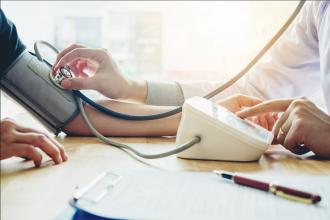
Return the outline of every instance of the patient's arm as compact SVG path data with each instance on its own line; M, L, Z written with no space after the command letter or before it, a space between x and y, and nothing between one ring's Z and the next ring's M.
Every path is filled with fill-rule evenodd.
M157 120L141 121L133 121L123 120L111 117L104 114L87 105L85 107L87 115L96 129L105 136L158 136L175 135L177 131L178 125L181 117L181 113L173 116ZM142 115L155 114L171 110L176 107L162 106L154 106L150 105L126 103L124 102L109 100L98 102L104 106L123 113L134 115ZM243 95L235 95L221 100L218 104L233 112L239 111L246 107L250 107L262 102L259 99ZM91 132L85 123L81 115L79 115L64 128L65 132L69 134L84 135L91 135ZM271 131L274 124L277 119L277 115L265 114L257 117L258 121L252 120L267 129Z
M94 127L101 133L106 136L156 136L175 135L177 130L181 115L180 113L173 116L162 119L145 121L133 121L123 120L108 116L96 110L89 105L85 105L86 112ZM118 101L107 100L105 101L100 101L99 104L119 112L135 115L143 115L160 113L166 111L173 109L175 107L161 106L154 106L148 105L127 103ZM80 113L75 119L65 126L64 131L69 134L76 135L92 135Z

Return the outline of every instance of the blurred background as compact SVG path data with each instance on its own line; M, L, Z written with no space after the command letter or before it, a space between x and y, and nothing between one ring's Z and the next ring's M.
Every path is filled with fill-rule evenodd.
M3 1L1 6L7 15L16 25L23 42L31 49L35 40L45 40L50 42L60 49L64 48L75 42L94 47L108 48L126 74L151 79L204 79L214 80L233 74L241 68L269 39L279 28L288 17L298 2L292 1L192 1L173 1L169 2L163 1L70 1Z
M1 7L9 18L16 24L20 37L29 49L33 51L33 43L37 40L45 40L54 44L57 48L62 49L74 43L84 44L91 47L98 47L107 48L116 60L125 74L134 77L149 79L184 80L216 80L233 75L249 61L262 46L266 43L285 21L298 3L297 1L1 1ZM12 109L22 109L7 99L1 91L2 101L1 117L11 116ZM55 54L47 54L49 60L54 60Z

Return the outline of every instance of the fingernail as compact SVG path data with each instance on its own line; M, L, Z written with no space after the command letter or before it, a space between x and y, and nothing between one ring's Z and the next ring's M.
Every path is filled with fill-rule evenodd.
M62 163L62 159L60 158L58 158L56 164L61 164Z
M56 164L58 164L62 163L62 159L60 155L58 155L56 159Z
M62 79L61 86L65 88L70 88L72 84L70 80L68 79L64 79L63 81Z
M38 162L34 161L35 167L39 168L41 166L41 162Z
M65 152L64 154L64 161L67 161L68 160L68 156Z

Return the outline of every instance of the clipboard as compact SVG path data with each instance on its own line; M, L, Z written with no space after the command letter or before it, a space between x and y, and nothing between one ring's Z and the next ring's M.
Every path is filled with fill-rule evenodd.
M186 172L127 171L123 172L104 172L85 187L75 193L69 204L76 209L74 220L139 219L236 219L243 216L247 219L285 219L298 217L302 219L308 219L312 213L315 218L326 219L330 214L329 192L328 185L330 181L330 176L299 176L294 177L290 176L256 175L256 179L267 180L278 180L285 184L298 186L302 189L309 191L313 190L323 195L324 200L317 206L306 205L279 198L267 193L230 183L222 180L210 172Z
M182 186L187 184L181 180L189 180L197 184L201 179L210 180L218 186L219 179L213 173L181 172L167 172L146 171L142 172L120 172L120 175L113 172L104 172L84 187L76 192L69 204L77 210L73 218L75 220L79 220L90 219L94 220L115 219L170 219L177 218L180 211L180 204L171 212L166 209L168 202L172 203L178 192L183 192L181 199L179 201L186 198L186 193L189 193L189 187L184 186L185 190L182 191ZM185 212L183 216L189 215L189 207Z

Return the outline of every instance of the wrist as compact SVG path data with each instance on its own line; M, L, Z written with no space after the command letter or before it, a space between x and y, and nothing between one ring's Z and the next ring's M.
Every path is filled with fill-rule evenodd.
M132 100L141 103L145 103L146 98L147 94L147 84L145 80L142 80L128 79L128 84L127 82L128 87L125 99Z

